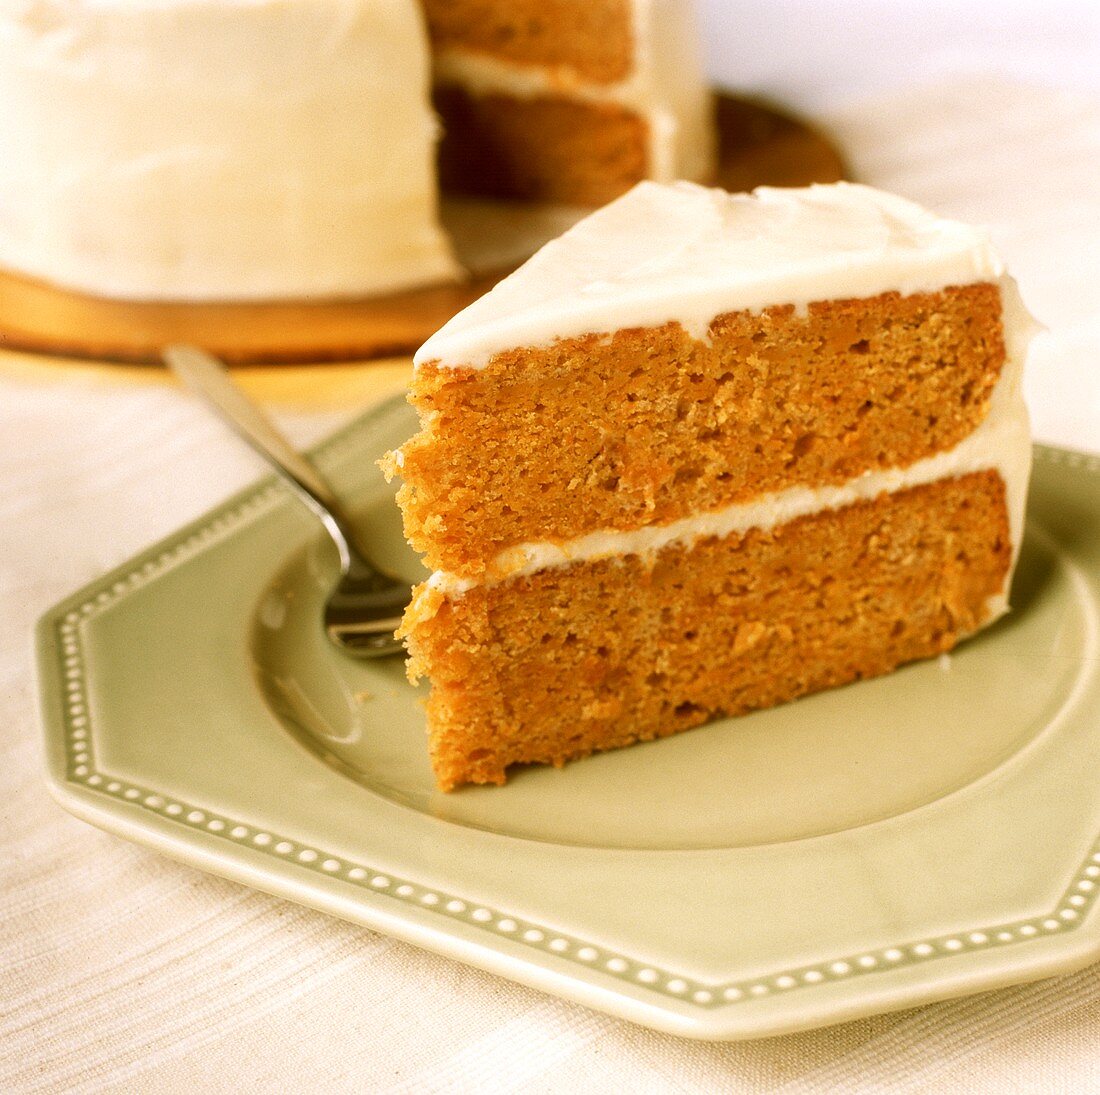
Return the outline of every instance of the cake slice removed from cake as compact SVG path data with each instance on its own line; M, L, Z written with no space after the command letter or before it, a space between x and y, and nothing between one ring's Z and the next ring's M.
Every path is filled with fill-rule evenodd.
M428 721L433 768L440 787L502 781L512 763L556 764L890 671L906 661L938 654L1003 614L1021 534L1031 448L1020 373L1033 325L984 233L868 187L845 184L734 195L689 184L643 184L577 225L433 336L418 353L411 397L422 428L388 463L405 480L399 495L408 539L435 572L416 591L404 623L413 674L429 677Z

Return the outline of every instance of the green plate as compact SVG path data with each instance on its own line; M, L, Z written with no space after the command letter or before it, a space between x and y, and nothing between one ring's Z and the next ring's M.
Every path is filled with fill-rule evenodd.
M1039 447L1026 534L1010 616L949 656L775 709L555 769L521 769L506 787L436 792L427 761L421 698L405 681L401 661L355 662L328 645L320 630L320 608L336 566L311 517L274 482L264 482L57 606L39 624L39 670L51 789L64 807L90 822L200 867L642 1024L700 1038L749 1037L794 1030L1067 971L1100 957L1100 658L1100 460ZM403 544L397 512L373 460L412 431L411 411L392 400L320 448L316 458L361 515L382 561L415 579L420 566Z

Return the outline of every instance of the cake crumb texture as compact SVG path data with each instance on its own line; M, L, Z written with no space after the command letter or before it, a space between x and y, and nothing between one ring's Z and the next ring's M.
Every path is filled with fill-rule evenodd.
M453 599L422 585L405 622L414 673L431 677L428 720L432 764L439 786L446 791L465 783L504 783L509 766L523 762L552 764L689 729L719 714L734 715L774 705L818 690L885 673L908 661L940 654L987 621L989 599L1002 592L1012 559L1004 487L998 471L988 470L939 481L796 519L784 525L664 549L656 555L583 562L472 589Z
M648 124L637 111L608 103L594 103L547 95L524 99L501 94L473 94L457 86L444 84L436 88L432 98L445 127L438 150L441 184L450 193L533 200L585 206L605 204L624 193L649 174Z
M607 85L625 80L631 74L634 40L630 0L422 0L433 46L437 50L456 49L486 55L521 65L562 69L585 81Z
M985 282L906 296L891 291L872 298L814 303L801 313L789 305L722 314L711 323L709 342L692 338L678 323L561 340L546 348L519 348L496 355L483 370L440 368L430 362L418 368L409 397L421 414L421 431L402 448L401 491L406 537L431 568L478 579L498 552L519 543L571 538L598 529L626 530L666 523L791 487L839 485L865 472L905 466L955 446L981 424L1005 360L999 286Z

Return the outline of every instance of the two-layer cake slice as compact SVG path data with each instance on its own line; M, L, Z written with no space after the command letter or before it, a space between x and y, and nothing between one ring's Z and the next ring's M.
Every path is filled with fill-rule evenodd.
M942 652L1003 613L1022 526L1031 447L1019 380L1031 323L985 234L873 189L845 184L732 195L687 184L643 184L579 224L442 329L418 353L411 399L421 414L421 431L393 456L408 538L435 572L417 590L404 624L414 673L428 676L430 752L439 786L501 781L515 762L553 763L680 731L720 714L736 714L891 670L904 662Z

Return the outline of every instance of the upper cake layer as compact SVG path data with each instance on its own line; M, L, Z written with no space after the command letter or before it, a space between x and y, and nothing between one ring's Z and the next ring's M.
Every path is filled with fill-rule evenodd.
M687 183L666 186L644 182L547 245L515 273L453 319L423 345L416 356L417 366L432 361L446 368L483 368L495 354L521 346L547 347L557 339L677 322L696 338L706 338L711 319L722 313L790 303L801 308L815 301L869 297L892 291L907 295L998 279L1004 270L984 231L937 216L899 197L864 186L846 183L791 189L759 188L751 194L732 194Z
M41 0L0 4L0 265L96 294L149 299L229 299L370 294L454 278L460 272L436 216L435 144L438 127L429 104L429 51L422 13L412 0L157 0Z

